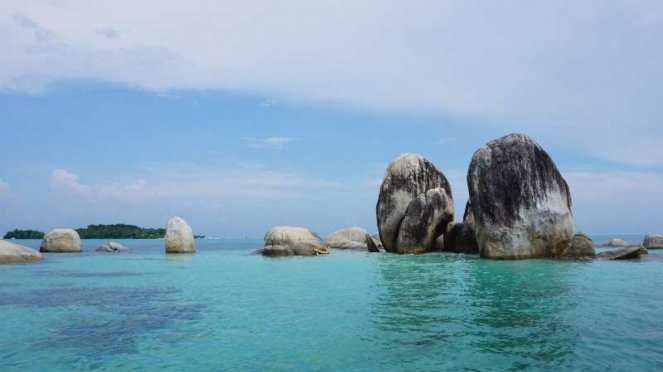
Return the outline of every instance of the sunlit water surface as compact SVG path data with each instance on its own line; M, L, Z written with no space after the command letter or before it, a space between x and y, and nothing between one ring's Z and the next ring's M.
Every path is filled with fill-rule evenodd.
M647 259L634 262L561 262L538 260L502 262L448 254L409 256L335 251L330 256L307 258L264 258L249 253L262 245L259 240L200 240L196 255L164 255L162 240L120 241L135 250L127 254L99 254L92 251L103 241L84 241L84 254L46 254L44 263L25 265L0 265L0 371L437 371L448 370L485 371L525 370L532 371L663 371L663 255L653 251ZM18 241L25 246L38 247L40 241Z

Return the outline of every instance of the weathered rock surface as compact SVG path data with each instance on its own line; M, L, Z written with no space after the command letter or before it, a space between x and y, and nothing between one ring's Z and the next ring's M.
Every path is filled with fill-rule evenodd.
M471 204L476 226L476 236L481 256L494 259L520 259L540 257L557 257L566 249L573 236L574 226L569 188L550 156L532 139L522 134L512 134L490 142L475 152L470 165L467 178Z
M97 252L120 253L121 252L129 252L132 250L131 249L122 245L118 243L112 242L110 242L97 248L96 249Z
M368 247L368 242L371 238L365 229L357 227L349 227L334 232L329 235L326 240L327 244L332 248L347 249L366 251Z
M648 253L647 249L641 245L632 245L620 249L598 253L597 257L601 259L612 260L618 260L635 259L639 258L643 255L649 254Z
M195 239L191 228L181 217L172 217L167 224L165 240L166 253L195 253Z
M33 249L12 243L6 240L0 240L0 264L13 263L22 263L37 262L43 260L42 254Z
M592 259L596 257L596 253L594 244L591 238L585 234L579 233L575 234L568 247L560 254L559 258L566 259Z
M625 247L630 245L631 244L622 239L612 239L610 240L605 242L600 246L607 247Z
M448 252L470 254L478 254L479 250L476 238L474 218L469 200L466 205L463 222L452 225L447 234L448 236L444 245L443 250Z
M454 217L454 210L452 192L448 181L442 172L431 162L419 155L413 154L405 154L398 157L388 168L382 182L379 198L376 206L377 222L381 241L386 252L407 253L422 253L435 249L435 240L446 231L447 225Z
M298 227L281 226L279 227L274 227L264 235L265 245L261 253L266 256L311 256L316 255L321 251L328 250L328 246L321 237L306 228Z
M659 235L657 234L655 235L647 235L644 240L643 244L645 248L650 249L663 249L663 235Z
M43 239L40 248L40 252L53 253L77 253L82 252L82 243L78 233L74 230L68 229L56 229L46 234Z

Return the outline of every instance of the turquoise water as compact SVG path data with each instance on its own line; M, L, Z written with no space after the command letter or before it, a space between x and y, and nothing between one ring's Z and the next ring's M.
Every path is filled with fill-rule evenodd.
M98 254L91 251L102 241L84 241L85 254L47 254L44 263L27 265L0 265L0 371L440 371L445 370L490 371L520 370L535 371L663 371L663 255L653 251L649 258L636 262L559 262L544 260L501 262L448 254L409 256L335 251L330 256L307 258L266 258L249 254L261 245L261 240L199 240L197 255L163 255L163 241L120 241L135 250L129 254ZM20 241L24 245L38 247L40 241Z

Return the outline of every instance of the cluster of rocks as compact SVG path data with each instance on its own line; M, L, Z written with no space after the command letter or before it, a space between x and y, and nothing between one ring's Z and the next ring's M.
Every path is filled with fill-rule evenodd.
M438 238L445 233L454 219L455 213L452 193L450 185L446 177L432 162L417 154L404 154L397 158L388 168L383 179L376 208L377 221L380 239L386 251L400 254L409 253L423 253L439 250Z
M21 246L12 242L5 240L0 240L0 263L18 263L37 262L43 260L42 253L78 253L82 252L82 244L80 236L75 230L69 229L56 229L47 233L42 240L39 251L26 247ZM191 227L182 219L178 217L173 217L167 224L165 240L166 253L195 253L195 240ZM115 242L110 242L95 248L97 252L111 253L130 252L131 249Z
M97 252L114 253L129 252L132 250L131 249L120 244L115 242L110 242L97 248L96 249Z

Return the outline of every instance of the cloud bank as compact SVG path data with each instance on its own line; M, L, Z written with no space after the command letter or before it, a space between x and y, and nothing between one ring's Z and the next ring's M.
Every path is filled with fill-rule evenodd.
M633 164L662 164L663 150L656 142L662 134L659 101L663 93L663 47L663 3L655 0L579 1L422 1L364 0L327 3L293 1L191 1L158 0L74 1L5 0L0 11L0 91L41 94L51 82L80 79L116 83L157 92L212 90L254 94L282 102L317 104L383 112L422 113L458 117L469 123L501 126L506 131L524 131L608 160Z

